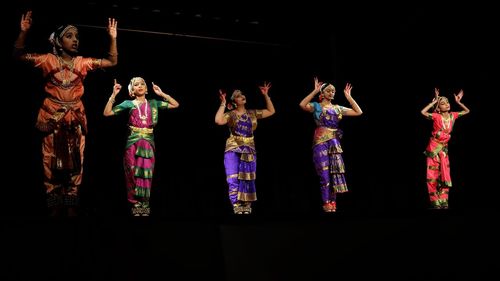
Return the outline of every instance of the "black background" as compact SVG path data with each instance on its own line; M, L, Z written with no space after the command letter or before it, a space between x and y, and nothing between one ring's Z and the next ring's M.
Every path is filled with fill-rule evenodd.
M71 257L79 256L81 279L96 279L100 276L126 276L117 268L129 262L126 256L144 255L151 257L150 264L162 264L163 249L170 254L166 262L173 271L230 280L253 278L283 280L298 277L335 276L349 280L354 276L379 277L392 280L441 280L451 273L428 268L419 275L410 274L427 266L426 257L447 268L461 267L463 260L457 256L481 255L499 244L490 231L498 195L495 173L497 150L492 136L498 118L493 107L497 93L498 61L497 18L492 7L478 3L443 5L409 2L397 5L392 4L332 3L272 4L255 1L239 1L232 4L181 2L177 3L144 1L133 4L116 1L41 4L36 1L21 1L6 14L4 36L13 43L18 33L21 14L32 8L34 21L28 42L29 51L49 52L48 36L61 23L72 23L80 27L80 51L83 56L105 57L108 47L106 31L107 17L117 17L119 62L116 67L88 74L86 81L84 99L89 124L81 198L82 216L76 221L46 219L40 149L40 136L34 126L38 109L43 99L43 79L37 71L17 64L9 58L11 45L6 43L7 94L3 102L3 112L14 111L15 115L5 119L8 127L4 134L5 151L4 212L9 238L31 238L24 231L43 232L39 242L54 239L60 232L79 233L80 240L66 237L62 241L73 245ZM142 76L150 86L152 81L179 101L180 108L161 112L155 134L157 159L152 192L152 217L144 221L129 220L121 162L126 136L126 116L104 117L102 113L116 78L124 87L133 76ZM228 129L213 122L219 104L218 89L242 89L248 98L247 108L264 108L265 103L257 88L265 81L272 82L270 94L276 109L275 116L261 120L255 134L258 157L256 188L258 198L251 218L235 218L228 200L223 163L223 151ZM341 90L348 81L353 85L352 95L364 111L363 116L342 119L344 157L349 193L339 195L338 212L333 217L322 214L318 180L313 168L311 146L314 123L311 115L300 110L298 103L313 89L315 76L336 86L335 104L348 105ZM472 112L457 120L449 146L453 186L450 196L450 210L439 213L429 211L425 180L425 157L423 153L431 132L431 122L421 117L420 110L433 99L435 86L451 100L452 110L460 110L452 94L464 89L463 102ZM470 271L453 273L451 280L472 278L476 280L493 269L492 261L484 257L473 262ZM145 248L133 253L121 248L130 242L126 236L114 241L111 235L130 232L139 237L148 237ZM162 272L162 265L127 275L132 280L150 280L155 272ZM32 242L24 250L51 251L44 243ZM204 253L199 260L188 260L193 256L182 254L195 249ZM196 243L188 242L194 230L201 233ZM55 278L74 273L67 265ZM384 262L375 253L383 252L392 257ZM307 260L316 263L315 267L298 266ZM118 102L129 97L124 90L117 98ZM11 276L32 278L27 272ZM111 267L106 266L107 257L113 261ZM14 246L9 254L19 253Z

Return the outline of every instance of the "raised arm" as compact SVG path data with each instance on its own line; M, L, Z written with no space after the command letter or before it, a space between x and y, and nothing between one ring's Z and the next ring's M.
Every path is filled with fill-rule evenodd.
M226 105L226 93L222 90L220 88L219 93L219 97L221 101L221 103L216 113L215 118L215 123L218 125L223 125L227 124L227 120L228 119L224 118L224 113Z
M352 85L349 83L347 83L344 89L344 93L346 98L350 104L352 108L346 108L346 109L343 113L343 115L348 116L359 116L363 113L361 109L354 99L353 99L351 95Z
M264 96L266 103L266 109L263 109L262 112L262 118L266 118L271 116L275 113L275 109L270 97L269 98L268 92L271 87L271 83L263 82L265 83L261 86L259 86L259 88L261 92Z
M116 80L117 79L114 79L114 83L112 95L111 95L106 104L103 114L105 116L110 116L114 115L114 113L112 109L114 104L116 95L119 93L122 87L120 83L119 85Z
M108 57L102 59L101 66L102 67L104 68L114 66L116 65L118 61L117 40L117 20L113 18L108 18L108 24L107 31L109 35L110 39L110 44L109 48Z
M25 49L25 45L27 34L31 27L32 23L32 11L29 11L25 13L27 14L23 14L21 18L20 27L20 32L14 44L14 50L13 54L14 58L20 60L24 59Z
M173 98L169 95L163 92L160 87L153 83L152 82L153 90L158 96L162 97L165 101L169 103L169 108L172 109L177 108L179 107L179 103Z
M470 113L470 111L462 102L461 104L461 100L462 98L464 93L462 89L461 89L458 94L455 94L455 100L458 105L463 109L460 113L459 111L460 116L466 115L466 114Z
M435 105L438 100L439 96L439 89L437 88L435 88L435 96L431 103L430 103L424 107L421 111L421 114L426 117L428 117L429 112L428 111Z
M302 110L309 112L313 112L314 108L310 105L310 103L315 96L316 95L319 93L320 93L321 83L316 76L315 78L314 76L314 89L300 102L299 106L300 106Z

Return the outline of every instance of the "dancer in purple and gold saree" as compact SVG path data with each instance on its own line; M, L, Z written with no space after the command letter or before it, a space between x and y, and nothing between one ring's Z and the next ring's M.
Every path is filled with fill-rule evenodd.
M110 38L109 57L100 59L78 56L78 49L80 41L78 30L74 25L64 25L59 27L50 35L49 40L53 48L53 52L44 54L26 53L24 48L27 35L32 26L32 11L22 15L20 26L21 31L14 45L14 55L16 59L26 62L41 70L46 82L44 88L46 96L39 111L36 126L43 134L42 149L44 176L44 182L47 198L47 205L52 216L61 215L73 216L77 214L79 188L82 182L85 141L87 130L87 121L84 106L81 99L84 93L83 81L89 72L99 68L111 67L117 64L117 21L111 18L108 21L108 34Z
M450 166L448 152L448 143L450 139L454 123L457 118L469 113L470 111L461 101L463 94L463 90L460 90L459 93L454 95L456 103L464 110L457 112L450 112L450 104L447 98L443 96L439 96L439 89L435 88L435 97L432 102L422 109L421 114L428 119L433 121L433 127L431 137L425 152L427 159L427 186L430 202L433 209L448 209L449 190L452 185L450 173ZM431 113L427 112L434 107L435 112Z
M148 92L146 83L144 79L140 77L133 77L130 82L128 88L129 96L136 98L132 100L126 100L119 104L113 107L113 103L122 86L115 81L113 92L106 105L103 113L106 117L118 114L122 112L128 112L129 116L128 127L129 125L129 133L125 149L124 162L125 176L127 191L127 198L131 206L132 215L137 216L149 216L150 212L149 201L150 197L155 161L155 148L153 128L158 122L158 109L173 109L178 107L179 103L169 95L164 93L158 85L152 84L154 92L159 96L163 98L163 101L153 99L147 100L145 96Z
M261 92L264 96L266 103L266 109L252 110L245 109L246 98L240 90L235 90L232 95L230 100L227 105L230 111L224 113L226 106L226 94L219 89L221 104L215 116L215 122L219 125L228 125L230 133L230 135L226 141L226 145L224 157L224 162L226 173L226 178L229 188L229 199L232 205L235 214L250 214L252 210L251 206L252 202L257 200L255 184L256 174L256 154L253 131L257 128L257 119L266 118L272 116L275 112L274 106L268 94L271 84L266 82L264 85L259 87Z
M323 203L323 210L326 212L335 212L337 208L336 201L336 197L337 193L343 193L348 191L344 175L345 169L342 154L342 149L340 144L341 132L339 128L339 123L343 116L358 116L362 114L362 111L351 95L352 84L347 83L344 91L345 96L353 108L350 108L331 103L335 94L335 88L332 84L319 82L317 78L314 78L314 90L303 99L300 103L300 107L305 111L312 113L316 124L313 140L313 160L316 171L320 179L321 194ZM310 102L319 93L319 102Z

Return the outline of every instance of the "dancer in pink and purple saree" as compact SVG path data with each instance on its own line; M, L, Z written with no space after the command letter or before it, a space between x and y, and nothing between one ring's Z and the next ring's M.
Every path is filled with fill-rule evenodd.
M435 97L432 102L422 109L421 114L428 119L433 121L433 127L430 140L426 149L425 154L427 157L427 186L430 202L433 209L448 209L449 190L452 185L450 173L450 165L448 153L448 143L451 137L451 133L456 119L471 112L461 101L463 94L463 90L460 90L459 93L454 95L456 103L464 110L457 112L450 112L450 104L447 98L443 96L439 96L439 89L435 88ZM433 113L428 112L431 108L435 108Z
M257 200L255 184L256 174L256 154L253 131L257 128L257 119L266 118L272 116L275 112L274 106L268 94L271 84L266 82L264 85L259 87L261 92L264 96L266 103L266 109L254 110L248 110L245 108L246 98L240 90L235 90L232 95L229 104L227 104L230 111L224 113L226 106L226 94L219 89L221 104L215 115L215 122L219 125L228 125L230 134L226 142L224 158L224 162L226 173L226 179L229 189L229 199L232 205L235 214L250 214L252 210L251 206L252 202Z
M127 100L113 107L113 103L122 86L115 81L113 92L106 105L103 114L107 116L115 115L125 111L129 113L129 122L128 120L129 131L124 158L124 164L127 192L127 198L131 206L132 215L137 216L149 216L150 212L149 202L155 163L155 148L153 128L158 122L158 109L173 109L178 107L179 103L169 95L164 93L158 85L152 84L153 89L156 94L164 99L161 101L154 99L147 100L145 96L148 92L146 83L144 79L140 77L135 77L131 79L128 87L129 95L135 99Z
M332 103L335 93L335 88L332 84L319 82L318 78L314 78L314 90L310 93L300 102L300 106L304 111L312 113L317 127L316 127L313 139L313 160L316 171L320 179L321 194L323 203L323 210L326 212L336 212L337 206L336 199L337 193L343 193L348 191L347 185L345 179L345 169L342 154L342 150L340 142L341 134L339 127L339 123L343 116L358 116L362 114L362 111L351 95L352 84L347 83L344 91L345 96L352 108L342 106ZM312 102L312 99L319 93L319 102Z

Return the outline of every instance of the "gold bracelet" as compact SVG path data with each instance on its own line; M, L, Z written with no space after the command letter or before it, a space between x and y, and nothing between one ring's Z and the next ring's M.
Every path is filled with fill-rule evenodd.
M108 103L109 102L113 103L111 104L115 103L115 99L111 97L108 99Z
M225 104L221 104L220 107L225 107L227 105Z

